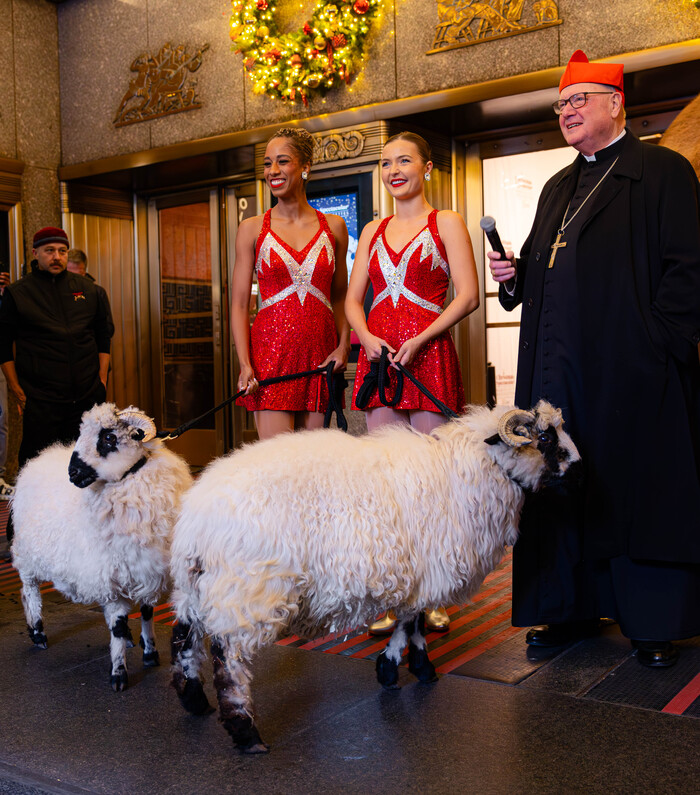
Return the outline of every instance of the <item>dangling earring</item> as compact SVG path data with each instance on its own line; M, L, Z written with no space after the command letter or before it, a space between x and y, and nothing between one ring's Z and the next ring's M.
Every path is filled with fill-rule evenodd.
M304 171L303 171L301 175L301 177L303 180L307 180L308 178L308 172Z
M425 181L429 181L431 180L431 176L430 172L426 172L424 175L424 177Z

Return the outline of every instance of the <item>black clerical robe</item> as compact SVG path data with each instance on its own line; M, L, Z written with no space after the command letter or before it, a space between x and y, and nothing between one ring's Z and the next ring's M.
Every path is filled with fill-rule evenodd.
M582 156L549 180L542 191L533 227L519 258L515 293L511 296L501 287L500 301L507 310L523 303L515 403L528 408L544 395L563 409L566 425L582 454L585 471L582 489L564 487L532 496L526 502L514 558L513 624L520 625L557 622L608 615L619 619L626 635L659 639L700 634L700 361L700 187L690 164L676 152L640 142L628 131L622 139L596 155L596 163L588 166ZM568 219L611 164L613 168L566 229L552 269L547 268L554 239L570 201ZM636 592L645 581L659 597L652 602ZM656 572L659 578L656 585L648 579Z

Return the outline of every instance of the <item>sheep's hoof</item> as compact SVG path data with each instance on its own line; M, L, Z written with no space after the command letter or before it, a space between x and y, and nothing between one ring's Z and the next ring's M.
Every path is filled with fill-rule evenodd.
M47 649L48 645L47 636L43 632L39 631L29 628L29 635L35 646L42 649Z
M155 650L151 652L144 652L143 657L143 663L144 667L156 667L160 665L159 652Z
M252 719L247 715L234 715L230 717L222 719L222 723L232 738L235 745L243 754L260 754L269 752L269 748L261 739L258 731Z
M128 685L128 677L127 672L124 666L120 666L117 673L111 675L110 682L112 689L116 692L121 692L127 689Z
M398 679L398 665L389 659L383 650L377 657L375 666L378 681L386 690L399 690Z
M183 708L190 713L198 716L203 715L210 714L216 710L209 704L200 679L196 677L186 678L180 673L175 673L171 682L177 693Z
M242 753L251 755L256 754L264 754L269 753L269 746L262 742L246 748L241 748Z
M428 656L427 649L418 649L414 644L409 644L408 659L408 667L410 672L422 683L432 683L438 681L435 669Z

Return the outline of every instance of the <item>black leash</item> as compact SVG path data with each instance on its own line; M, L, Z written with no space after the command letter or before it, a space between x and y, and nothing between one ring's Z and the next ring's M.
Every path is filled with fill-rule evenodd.
M347 422L342 409L342 399L347 383L342 372L334 373L334 362L330 362L324 369L316 369L267 378L258 382L261 387L302 378L325 375L329 396L329 403L324 418L324 427L329 427L332 416L335 412L338 428L347 432ZM171 432L162 431L157 433L155 437L167 440L175 439L210 416L233 402L245 394L246 389L243 389L198 417L183 424Z
M393 364L397 371L397 381L395 393L393 399L389 399L386 394L386 386L389 380L389 370L388 349L383 345L379 362L370 362L370 369L364 379L355 399L356 404L359 409L365 409L376 389L380 401L383 405L391 407L398 403L402 395L405 375L426 397L428 397L444 415L451 419L457 418L459 415L431 393L406 367L399 363Z

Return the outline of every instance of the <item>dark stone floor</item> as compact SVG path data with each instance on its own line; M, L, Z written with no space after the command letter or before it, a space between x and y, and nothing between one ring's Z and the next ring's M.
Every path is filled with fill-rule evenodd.
M504 683L503 669L521 664L525 654L520 634L468 671L444 675L436 685L419 685L402 669L400 692L384 692L376 683L372 662L276 645L262 652L255 663L253 684L260 730L272 751L265 757L240 757L214 715L198 719L183 712L168 682L169 626L156 626L163 667L143 670L138 647L129 651L130 689L118 695L109 688L108 634L98 609L68 604L55 592L45 596L45 624L50 646L46 652L33 647L27 635L18 595L0 597L0 793L120 793L178 795L214 793L481 793L695 793L700 791L700 719L595 697L596 686L627 675L645 693L662 689L669 672L642 669L615 628L607 628L603 636L576 644L549 661L525 662L513 684ZM683 651L690 676L700 671L700 646L691 642ZM206 688L214 701L210 680Z

